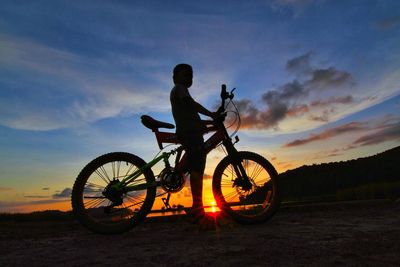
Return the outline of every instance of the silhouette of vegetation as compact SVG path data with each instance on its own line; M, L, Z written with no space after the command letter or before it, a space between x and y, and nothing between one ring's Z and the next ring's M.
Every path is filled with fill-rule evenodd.
M73 216L71 212L65 212L57 210L48 210L44 211L39 211L28 213L0 213L0 221L8 221L23 222L46 221L59 221L74 220Z
M314 199L321 198L336 200L368 199L379 198L400 198L400 146L373 156L341 162L327 163L309 166L303 166L296 169L287 171L279 176L282 187L284 200Z
M291 170L285 172L279 175L280 183L282 187L283 197L283 201L324 201L347 200L372 199L386 198L395 199L400 198L400 146L379 154L364 158L353 160L304 166ZM258 196L265 196L265 190L268 190L268 183L265 186L257 189L254 193L247 197L247 200L257 202Z

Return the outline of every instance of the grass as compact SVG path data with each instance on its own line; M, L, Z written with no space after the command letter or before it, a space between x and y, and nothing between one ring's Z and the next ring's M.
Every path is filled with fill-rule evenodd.
M347 188L337 191L336 196L337 200L353 200L376 199L392 199L394 200L400 198L400 182L383 182L379 183L372 183L359 186L352 188Z

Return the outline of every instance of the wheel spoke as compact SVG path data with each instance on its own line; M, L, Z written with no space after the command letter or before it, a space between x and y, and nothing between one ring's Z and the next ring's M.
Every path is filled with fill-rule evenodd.
M110 182L108 181L107 180L103 175L104 174L99 173L101 172L97 170L95 170L95 173L107 184Z
M106 170L104 167L104 165L99 168L102 170L102 171L105 177L107 178L108 182L111 182L111 179L110 179Z
M127 184L130 186L132 186L146 183L146 179L144 176L143 178L136 180L136 179L129 183ZM141 182L143 183L140 183Z
M257 169L259 170L254 174L255 175L250 177L255 180L258 176L263 170L262 166L258 164L256 165L261 167Z
M240 183L234 186L235 181L238 177L235 172L233 163L226 160L223 165L216 170L217 173L221 173L220 177L217 177L217 187L213 188L216 197L223 203L227 204L225 208L228 213L236 216L233 217L239 221L250 221L259 217L264 218L262 217L269 218L265 215L272 216L273 212L267 213L266 211L273 207L272 203L278 200L274 199L276 195L274 190L277 188L270 189L265 187L272 181L272 183L277 176L271 176L276 171L272 168L271 168L267 161L258 155L250 152L238 152L241 159L241 164L245 173L242 175L246 175L250 180L252 186L250 188L246 188L246 184ZM263 204L268 200L268 205Z
M253 178L256 177L259 172L262 171L262 166L258 164L257 163L253 169L252 173L249 177Z
M141 196L133 196L128 194L124 195L129 199L136 201L139 200L139 201L143 201L145 198Z
M117 170L116 177L119 177L120 168L121 164L121 161L118 161L117 164Z
M115 162L113 162L111 163L112 167L113 178L117 177L116 176L115 173L116 175L115 168Z
M237 191L233 191L229 193L224 196L226 200L231 200L233 195L233 197L234 197L238 195Z
M95 208L93 207L101 206L99 205L108 199L93 199L89 201L87 201L85 206L90 209L91 208Z
M131 164L125 174L125 178L126 177L132 173L134 173L137 169L138 171L138 169L135 165ZM135 168L131 173L131 170L135 167Z

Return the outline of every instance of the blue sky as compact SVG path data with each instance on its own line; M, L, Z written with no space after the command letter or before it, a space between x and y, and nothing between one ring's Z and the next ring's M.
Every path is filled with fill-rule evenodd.
M280 171L306 164L343 160L375 154L400 144L400 1L275 0L269 1L131 1L2 1L0 11L0 167L0 210L25 210L28 205L58 202L68 191L80 169L95 156L112 151L129 151L149 160L158 152L154 137L151 132L140 124L140 115L149 114L159 119L172 122L169 99L172 67L186 61L194 67L194 84L191 90L193 97L211 109L218 100L220 84L226 83L229 88L237 87L236 99L242 114L239 148L258 152L269 158ZM211 175L217 156L210 156L206 171Z

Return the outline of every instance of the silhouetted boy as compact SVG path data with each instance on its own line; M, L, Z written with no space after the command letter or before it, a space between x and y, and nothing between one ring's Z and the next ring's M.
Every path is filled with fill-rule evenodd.
M171 91L170 98L172 111L176 126L176 133L186 152L187 158L188 169L190 173L190 182L193 201L192 209L190 213L198 219L205 216L202 198L203 176L205 166L206 156L203 137L204 124L200 118L199 113L213 118L217 117L217 113L212 112L205 108L191 97L188 90L191 86L193 81L193 71L191 66L187 64L177 64L173 71L173 79L175 86Z

